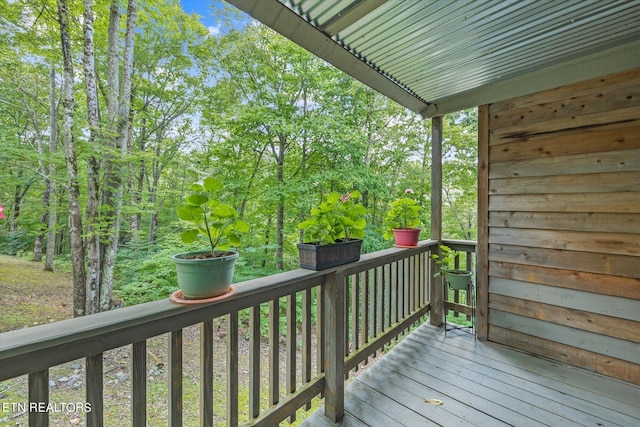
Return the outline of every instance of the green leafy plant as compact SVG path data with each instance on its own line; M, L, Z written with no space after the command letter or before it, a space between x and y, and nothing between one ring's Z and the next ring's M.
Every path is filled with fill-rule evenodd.
M393 229L409 229L416 228L420 225L421 221L419 216L422 210L422 206L414 199L409 196L414 193L412 189L406 189L405 192L406 195L396 200L391 203L391 208L387 214L385 220L385 231L384 236L387 240L393 238Z
M185 204L177 209L178 218L190 224L190 228L183 231L181 238L183 243L190 244L203 237L207 240L210 246L211 257L215 257L215 249L223 251L227 250L231 247L241 246L241 235L249 231L249 225L240 219L237 210L230 205L223 203L214 196L223 190L223 182L214 177L206 177L202 183L195 183L190 186L191 193L185 197Z
M448 271L454 270L453 266L455 262L455 258L459 255L459 252L452 249L445 245L440 245L441 255L435 253L430 256L435 262L439 267L438 272L434 273L433 277L437 277L441 276Z
M361 197L360 192L354 191L344 195L334 192L324 197L319 206L312 208L310 218L298 224L299 228L304 231L306 241L319 244L332 244L342 240L346 240L361 239L365 237L366 218L367 210L361 203L355 201Z

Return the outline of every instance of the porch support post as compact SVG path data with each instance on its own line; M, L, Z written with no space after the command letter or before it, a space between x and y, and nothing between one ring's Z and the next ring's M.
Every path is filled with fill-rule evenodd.
M325 310L324 320L325 324L324 344L325 352L324 366L325 378L324 392L325 404L325 416L334 423L340 420L344 414L344 365L345 352L344 341L345 335L344 286L344 276L342 272L335 272L328 275L323 287L323 303Z
M442 153L443 125L442 116L432 117L432 163L431 186L431 239L440 242L442 238ZM431 278L430 295L431 308L430 319L431 325L440 326L443 322L444 317L443 302L444 298L443 291L442 277ZM437 266L433 260L431 260L431 272L437 271ZM433 251L439 254L439 246Z
M477 305L476 310L476 333L479 340L488 340L488 284L489 280L488 269L489 194L489 105L481 105L478 110L478 201L477 205L478 213L478 220L476 278Z

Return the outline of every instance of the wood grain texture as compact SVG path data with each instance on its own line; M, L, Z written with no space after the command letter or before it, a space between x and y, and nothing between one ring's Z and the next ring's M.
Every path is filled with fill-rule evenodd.
M275 299L269 302L269 404L274 405L278 403L280 399L280 377L279 373L280 361L280 352L279 348L280 344L279 319L280 313L280 304L279 299Z
M147 401L147 348L146 341L141 341L132 344L132 385L132 402L131 407L132 421L132 425L147 425L146 415Z
M491 196L489 202L490 211L537 212L590 212L605 213L609 212L618 213L640 213L640 192L619 192L617 193L581 193L559 194L533 194L499 195Z
M238 352L239 340L239 334L238 330L239 320L238 312L228 314L227 323L227 404L227 426L237 426L239 419L239 383L239 371L238 362L239 356Z
M183 376L183 332L181 328L170 333L168 343L169 347L168 352L169 356L168 365L169 374L168 407L168 423L170 427L178 427L182 426L183 414L183 390L182 386Z
M347 387L345 393L345 416L340 424L344 426L431 425L486 425L490 426L513 425L541 426L548 425L576 426L595 425L636 425L640 420L640 387L546 358L539 357L494 343L476 341L469 335L448 333L446 338L441 330L424 323L365 372L353 380ZM626 362L609 358L597 366L607 372L638 377L638 369ZM336 425L327 421L322 409L303 422L302 426L308 427ZM566 347L559 348L559 358L579 355L583 360L593 361L584 350ZM492 338L500 338L500 327L491 328ZM440 399L443 405L430 404L427 399ZM542 341L532 336L533 347ZM528 336L520 335L526 345Z
M49 403L49 369L35 373L33 373L28 375L28 398L30 404L32 402L38 405L44 405L45 408ZM36 411L28 410L28 422L30 427L49 427L49 413L46 411Z
M497 310L492 310L489 317L490 324L547 340L556 342L560 344L577 348L601 355L605 357L612 358L640 365L640 344L633 342L570 327L550 322L535 319Z
M85 361L86 377L86 401L91 407L91 411L86 413L86 419L87 425L92 426L99 427L103 426L104 420L104 412L103 389L104 384L103 361L103 354L99 353L86 357Z
M489 235L489 164L490 160L489 151L489 105L483 105L478 108L478 228L476 287L477 297L476 318L476 329L477 337L481 340L488 340L488 301L489 295L488 284L489 262L488 253L489 245L488 241ZM432 262L430 271L435 271L435 266Z
M506 245L492 244L489 251L489 260L494 261L543 267L556 268L583 272L603 274L631 278L640 278L640 263L638 263L638 257L580 252L575 252L560 250L522 247Z
M535 94L527 95L491 104L490 112L492 116L504 111L530 107L557 101L563 101L568 102L572 97L591 94L598 95L622 88L635 87L640 77L640 69L637 68L626 71L596 78L546 91L540 92Z
M595 173L587 174L558 175L531 177L523 177L499 178L490 180L489 186L491 195L510 194L543 194L590 193L633 192L640 193L640 171L630 171L626 172Z
M624 108L612 109L583 114L557 118L548 120L542 123L533 123L525 122L509 127L490 130L490 136L492 141L491 145L495 145L510 141L514 138L523 138L529 136L559 131L569 129L577 129L602 124L632 122L636 120L640 117L640 106L636 105L632 105Z
M325 313L324 319L325 325L325 340L324 345L326 352L324 363L325 382L324 386L325 414L331 421L336 422L341 419L344 414L344 376L345 372L344 359L344 335L345 331L344 327L346 316L344 309L344 276L338 272L334 272L328 277L323 289L322 297Z
M624 277L605 274L592 273L573 270L530 265L516 264L492 261L489 268L491 276L556 286L562 288L580 290L588 292L640 300L640 278L634 277Z
M530 159L545 158L552 158L561 156L635 149L640 148L640 119L635 123L626 122L602 125L576 129L561 130L550 134L530 135L513 138L509 141L489 148L492 162L518 161Z
M495 294L520 299L560 306L571 309L594 313L636 322L640 322L640 300L618 297L578 290L563 288L550 285L544 285L502 278L492 278L490 289L492 295Z
M296 294L293 293L287 296L286 305L286 323L287 327L286 338L286 368L287 394L295 393L296 389L297 371L296 357L297 355L297 344L296 298ZM296 421L295 410L289 419L289 422L292 423Z
M534 301L506 296L493 293L490 296L490 308L519 315L555 323L575 328L634 342L640 343L640 322L573 309Z
M590 231L640 234L640 213L636 213L586 212L530 212L494 211L489 213L489 227L506 227L557 230Z
M260 409L261 361L261 331L260 327L261 319L261 314L260 305L256 305L250 309L249 320L249 370L250 374L249 383L249 418L253 419L258 417L260 413Z
M491 130L505 128L510 129L517 128L521 125L537 123L544 129L549 122L563 119L569 122L578 116L583 116L598 113L606 114L614 110L624 109L640 105L640 85L633 84L625 87L612 88L603 93L590 92L573 96L570 100L564 99L555 100L539 104L516 107L500 112L495 112L491 117Z
M200 423L200 427L212 427L214 414L213 409L214 393L213 372L214 368L213 363L213 320L208 320L200 324L200 403L199 407Z
M598 373L635 384L640 384L640 370L636 363L618 359L572 346L559 343L553 340L548 340L540 337L518 332L511 329L492 325L490 329L490 340L499 343L533 353L544 354L550 358L577 366L584 366ZM594 389L600 387L594 384Z
M531 159L512 161L492 162L489 175L489 179L513 177L541 177L555 175L585 174L632 171L640 171L640 148L626 150L580 154L552 157L540 157Z
M523 228L514 228L492 227L490 231L489 240L490 244L505 244L517 246L525 246L533 248L561 249L569 251L604 253L615 255L630 255L640 257L640 234L613 233L557 230L550 230Z

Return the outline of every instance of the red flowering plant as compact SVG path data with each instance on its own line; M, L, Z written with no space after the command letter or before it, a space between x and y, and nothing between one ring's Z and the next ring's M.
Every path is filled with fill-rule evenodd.
M415 192L409 188L404 191L404 196L392 202L391 207L385 219L385 225L386 229L384 235L387 240L393 238L393 229L411 229L416 228L421 224L420 215L422 208L415 199L411 197Z
M306 243L321 244L332 244L338 241L345 241L365 238L364 229L366 225L366 208L360 203L355 201L362 197L359 191L354 191L341 195L335 191L323 198L319 206L312 208L310 218L298 224L299 228L304 231Z

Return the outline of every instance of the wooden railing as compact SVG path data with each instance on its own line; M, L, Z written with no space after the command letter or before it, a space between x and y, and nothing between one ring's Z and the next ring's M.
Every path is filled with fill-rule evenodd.
M168 336L167 373L168 380L167 401L169 426L182 425L185 399L183 395L183 330L191 325L200 325L199 425L213 425L214 420L226 419L225 425L234 426L246 421L250 425L275 425L287 418L294 419L299 408L308 407L315 396L324 395L326 415L335 421L343 415L344 381L349 371L358 369L385 346L426 318L431 307L433 264L428 258L438 242L424 240L417 248L385 250L365 255L357 262L317 272L301 269L235 284L236 294L216 303L193 305L180 305L164 300L0 334L0 382L28 374L28 401L46 406L50 399L49 372L52 367L85 358L86 425L102 426L105 415L104 396L106 387L103 357L107 350L130 346L130 418L132 426L145 426L148 422L147 341L164 333ZM214 321L222 318L226 324L226 366L214 366ZM214 413L215 386L214 379L221 370L226 371L226 414ZM239 370L239 344L243 339L240 318L248 312L248 368L241 374ZM50 411L28 410L29 426L48 426ZM239 399L239 381L248 381L248 398ZM267 374L262 361L265 333L268 346ZM268 333L262 326L264 311L268 313ZM285 318L284 333L281 318Z

